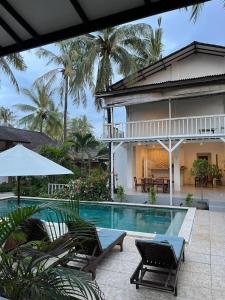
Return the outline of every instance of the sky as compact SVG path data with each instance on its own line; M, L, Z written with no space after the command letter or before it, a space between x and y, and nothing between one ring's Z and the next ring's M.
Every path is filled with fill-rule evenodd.
M196 23L190 22L190 12L186 12L185 10L178 10L139 20L132 23L149 23L154 29L157 25L157 20L160 15L162 17L163 39L164 48L163 55L164 56L181 48L194 41L221 45L225 46L225 10L222 0L212 0L205 4ZM36 49L23 52L22 54L28 67L25 72L13 71L16 77L20 87L26 88L30 88L35 79L47 72L51 68L46 66L46 60L40 59L35 55ZM73 104L70 98L68 111L70 118L79 117L85 114L93 126L95 135L100 138L102 134L103 112L97 113L94 106L94 99L90 92L87 93L88 99L86 107L78 107ZM20 103L29 103L29 100L21 93L18 94L7 78L3 73L0 73L0 106L8 107L13 110L18 117L20 117L22 113L18 113L13 105ZM124 121L125 116L124 109L117 109L115 116L115 121L118 122ZM50 44L47 48L54 50L54 46ZM120 77L116 75L114 82L120 79ZM59 103L59 99L55 99L56 103Z

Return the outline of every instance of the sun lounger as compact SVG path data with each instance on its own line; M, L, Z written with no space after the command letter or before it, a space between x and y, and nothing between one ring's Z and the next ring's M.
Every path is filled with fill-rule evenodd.
M90 272L92 274L92 278L95 279L96 275L96 269L100 261L116 246L120 246L120 251L123 251L123 242L126 232L118 230L110 229L103 229L97 230L95 226L90 225L82 231L80 229L77 233L76 226L68 225L70 234L77 236L77 240L78 244L76 247L76 252L75 257L69 253L66 257L63 258L62 265L69 267L76 267L76 263L83 265L80 269L86 272Z
M184 260L184 248L185 242L183 238L177 237L168 237L164 235L156 235L153 240L136 240L136 246L140 254L142 259L132 276L130 280L131 284L135 284L137 289L138 289L140 285L149 287L158 290L173 293L176 297L177 293L177 281L178 273L182 259Z

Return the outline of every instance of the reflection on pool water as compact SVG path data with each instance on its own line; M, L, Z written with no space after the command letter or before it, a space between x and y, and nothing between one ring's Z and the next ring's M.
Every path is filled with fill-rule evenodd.
M187 212L187 209L153 207L133 205L121 205L101 203L88 203L80 203L80 214L83 219L94 220L98 227L118 229L146 233L155 233L171 235L178 235L185 216ZM16 206L16 199L9 199L0 201L0 215L4 216ZM48 202L56 206L64 201L59 200L49 201L29 199L21 199L21 206L27 206L46 203ZM54 220L55 214L50 210L46 209L34 216L46 221L50 215Z

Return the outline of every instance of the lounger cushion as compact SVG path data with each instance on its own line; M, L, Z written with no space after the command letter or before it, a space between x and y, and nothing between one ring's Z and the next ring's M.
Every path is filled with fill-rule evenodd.
M106 249L126 232L123 231L110 229L100 229L98 232L98 236L101 244L102 250L104 250Z
M184 241L185 240L181 237L173 237L164 235L160 235L158 234L154 237L153 241L160 242L167 242L171 245L172 245L174 251L177 259L178 261L181 255L183 245Z

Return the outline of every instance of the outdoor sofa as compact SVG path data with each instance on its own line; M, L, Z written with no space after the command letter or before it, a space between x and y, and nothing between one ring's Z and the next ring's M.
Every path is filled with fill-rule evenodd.
M182 259L184 262L184 252L185 240L180 237L170 237L163 235L156 235L153 240L136 240L135 243L138 250L141 256L141 261L134 272L130 279L130 284L135 284L137 289L142 285L154 289L162 291L169 292L177 296L177 283L178 273Z

